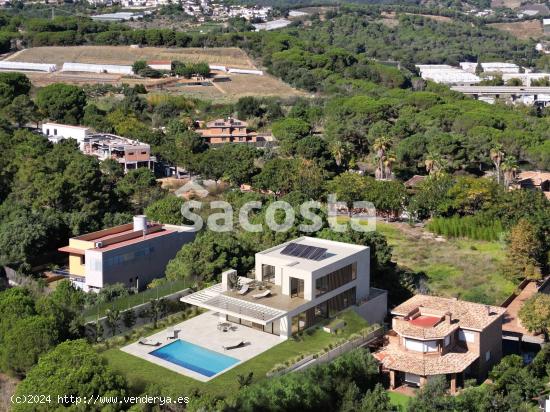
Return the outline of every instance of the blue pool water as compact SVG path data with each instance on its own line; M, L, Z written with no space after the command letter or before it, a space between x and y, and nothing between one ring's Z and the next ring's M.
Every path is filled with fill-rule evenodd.
M155 356L198 373L208 377L212 376L239 362L239 360L201 347L180 339L149 353Z

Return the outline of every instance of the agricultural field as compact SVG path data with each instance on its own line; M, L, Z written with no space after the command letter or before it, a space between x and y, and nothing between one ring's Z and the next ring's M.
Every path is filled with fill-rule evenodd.
M81 63L131 65L137 60L180 60L186 62L197 62L204 61L210 64L216 64L242 68L255 68L254 64L243 50L236 48L172 48L152 47L132 48L128 46L71 46L67 47L40 47L25 49L10 56L5 60L12 61L32 62L39 63L56 63L59 67L65 62L74 62Z
M531 20L508 23L495 23L488 25L495 28L509 33L515 37L521 39L526 40L532 38L536 39L542 37L544 34L542 25L539 19Z
M41 47L26 49L9 56L6 60L38 63L43 62L55 63L60 68L64 62L116 64L131 65L137 60L175 60L199 62L200 61L233 67L257 69L254 64L244 51L238 48L156 48L152 47L132 48L125 46L74 46L72 47ZM233 102L244 96L278 96L284 98L306 95L305 93L294 88L277 78L267 74L262 76L242 74L228 74L229 81L212 83L207 86L190 86L177 83L163 87L164 92L183 95L222 103ZM26 73L36 87L41 87L58 82L81 85L88 84L109 84L118 85L122 83L132 84L141 83L147 86L154 86L159 80L103 73L73 73L57 71L53 73L30 72Z

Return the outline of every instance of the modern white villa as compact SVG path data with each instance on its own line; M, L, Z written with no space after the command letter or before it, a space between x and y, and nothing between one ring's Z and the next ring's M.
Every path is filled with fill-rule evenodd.
M370 248L363 246L309 237L302 237L255 254L255 273L253 278L237 276L233 269L222 273L222 282L181 298L181 301L218 313L219 323L229 325L238 324L281 337L284 341L294 334L310 327L324 319L332 317L350 306L370 323L382 323L387 311L387 291L370 287Z

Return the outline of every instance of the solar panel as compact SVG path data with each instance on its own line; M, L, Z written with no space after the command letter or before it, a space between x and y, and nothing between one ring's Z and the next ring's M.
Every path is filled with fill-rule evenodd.
M316 248L315 252L311 257L310 255L310 259L318 261L322 259L324 257L327 250L328 249L322 248Z
M295 248L297 244L293 243L290 243L280 252L281 254L286 255L294 256L292 253L292 252Z
M311 260L321 260L324 256L327 250L326 248L322 248L294 243L290 243L279 253L290 256L299 257Z

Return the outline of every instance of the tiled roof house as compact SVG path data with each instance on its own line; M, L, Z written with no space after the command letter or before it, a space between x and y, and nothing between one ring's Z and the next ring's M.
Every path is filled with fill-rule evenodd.
M389 373L391 388L404 384L421 386L428 380L436 376L443 375L449 381L451 392L455 392L458 385L462 385L465 379L470 377L481 379L486 377L491 366L502 358L502 318L505 312L504 308L439 297L423 295L416 295L392 310L392 329L387 336L387 344L374 355L381 363L384 371Z

